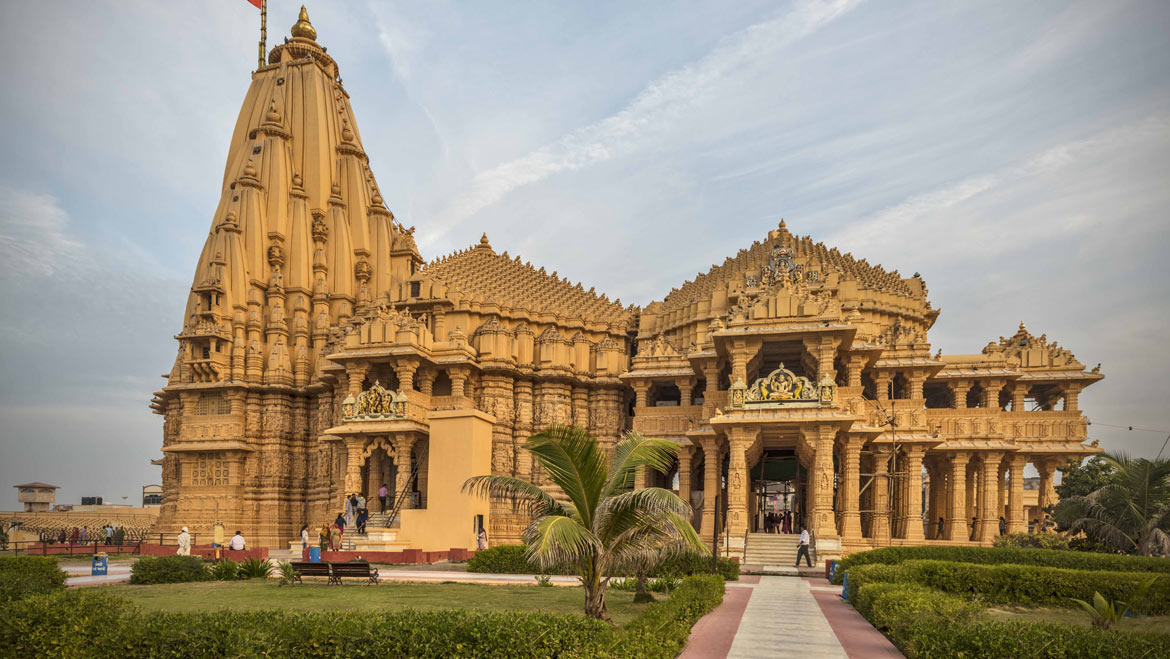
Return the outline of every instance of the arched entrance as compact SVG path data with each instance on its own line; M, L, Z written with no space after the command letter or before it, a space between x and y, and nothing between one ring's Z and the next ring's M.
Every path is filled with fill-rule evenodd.
M781 533L785 527L784 520L787 519L789 532L799 532L801 522L805 520L807 511L804 493L807 480L807 471L801 464L792 449L765 449L757 463L751 470L753 510L751 532L761 533L768 532Z

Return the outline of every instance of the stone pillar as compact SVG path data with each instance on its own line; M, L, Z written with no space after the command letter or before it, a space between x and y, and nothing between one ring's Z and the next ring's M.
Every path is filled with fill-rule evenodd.
M691 406L692 394L694 383L694 378L686 377L688 378L680 378L676 379L676 384L680 392L680 406Z
M910 399L915 400L920 400L924 399L924 394L925 374L921 371L915 370L910 373L909 381Z
M989 380L984 382L984 388L982 392L982 404L985 409L1000 409L999 402L999 394L1003 386L1003 382L998 380Z
M367 467L367 476L363 493L367 500L367 508L374 509L376 500L376 492L380 486L381 454L377 448L371 451L366 461Z
M1016 383L1012 385L1011 392L1012 396L1011 411L1016 412L1025 411L1026 403L1027 385Z
M954 409L967 409L967 394L970 389L970 383L962 380L956 380L951 383L951 388L954 399Z
M395 501L404 496L407 497L400 508L405 509L413 509L414 505L408 489L410 485L411 461L411 452L416 439L408 436L402 436L396 444L396 466Z
M588 399L589 389L583 386L573 386L571 390L571 405L573 424L581 428L588 430L589 422L589 414Z
M678 478L679 482L678 491L678 496L689 505L690 504L691 474L691 460L692 450L690 446L680 446L677 451L678 467Z
M730 539L742 541L748 527L747 499L750 476L746 462L746 453L754 438L754 432L739 428L733 428L729 435L729 449L730 453L728 479L728 522L727 531Z
M858 540L862 538L859 509L860 471L860 453L864 440L864 436L846 435L843 442L842 461L841 468L843 472L840 521L839 531L843 540Z
M979 469L979 463L968 464L968 472L966 481L967 491L965 499L966 501L966 509L964 515L964 524L966 531L966 538L971 539L974 535L974 529L968 521L976 519L976 515L979 499L977 490L980 486Z
M465 397L465 389L469 374L468 368L463 367L453 367L448 370L452 385L452 397Z
M950 454L950 474L947 500L949 509L945 524L946 538L952 541L964 541L968 539L966 520L966 496L967 492L966 473L969 458L968 454L961 452Z
M922 462L925 450L919 446L913 446L907 449L906 462L909 474L906 480L905 496L907 515L904 536L908 541L921 541L925 540L922 518Z
M359 492L361 489L361 479L360 475L361 461L361 453L364 442L362 438L356 438L350 437L345 439L346 454L345 490L344 495Z
M368 365L364 364L349 364L346 369L347 381L347 394L356 397L362 390L362 386L369 369Z
M1008 516L1008 533L1027 533L1027 520L1024 513L1024 470L1027 460L1024 455L1012 455L1010 465L1010 472Z
M526 441L533 433L533 384L531 380L516 380L514 386L514 405L516 419L513 435L515 451L515 474L517 478L528 479L532 476L532 453L523 447Z
M428 396L433 395L433 385L437 375L437 371L432 368L422 368L417 372L416 376L419 386L420 392Z
M399 383L399 390L406 392L412 391L414 376L419 366L418 360L412 359L399 359L395 365L395 370Z
M998 499L997 492L999 467L1003 452L989 452L984 454L982 468L980 472L980 498L978 520L976 530L976 540L983 542L992 542L998 532L998 515L996 511Z
M1067 411L1078 411L1078 399L1081 386L1074 384L1070 384L1066 385L1064 393L1065 401L1064 409Z
M854 354L850 355L846 365L847 377L847 385L850 387L862 387L861 376L865 358L861 355Z
M811 479L815 483L810 510L812 521L811 531L820 539L837 535L833 508L833 448L837 430L836 426L824 423L818 427L814 447L815 451Z
M1039 510L1038 517L1042 522L1046 507L1054 504L1054 498L1052 497L1053 487L1053 477L1054 475L1053 462L1049 460L1034 460L1033 462L1039 473L1040 477L1040 482L1038 496L1038 506Z
M635 393L635 408L643 408L647 407L648 393L650 386L650 381L641 380L631 383Z
M890 386L892 378L889 373L884 371L876 373L874 377L876 392L876 398L880 401L888 401L890 397Z
M704 473L704 498L701 516L701 527L700 536L708 546L714 540L716 500L721 490L721 458L717 439L703 439L702 447L705 462Z
M888 470L891 453L889 448L884 446L875 446L873 450L874 468L874 477L870 488L873 492L873 515L871 525L871 537L874 543L880 545L890 544L889 498L889 483Z
M998 517L1002 516L1006 517L1005 510L1007 502L1007 498L1005 494L1007 484L1006 479L1006 475L1009 468L1004 466L1007 461L1005 456L997 467L996 509L995 514L997 521L997 535L998 533Z
M637 490L643 489L647 487L648 479L649 467L643 465L635 468L635 474L634 489Z

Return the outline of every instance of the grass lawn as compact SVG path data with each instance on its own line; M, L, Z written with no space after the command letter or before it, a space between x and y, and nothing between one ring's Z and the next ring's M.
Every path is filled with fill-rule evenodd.
M431 584L411 583L389 583L373 586L354 583L329 587L320 582L280 587L274 579L227 582L209 582L159 585L116 585L104 587L148 611L184 612L226 609L241 610L261 610L280 609L310 611L331 609L346 610L372 610L388 608L462 608L484 610L519 610L574 614L583 614L584 593L581 587L506 586L448 583ZM633 593L608 590L606 599L609 614L616 624L624 624L639 614L646 606L632 604Z
M1088 614L1078 609L1066 609L1051 607L993 607L986 610L987 614L997 620L1039 623L1056 623L1090 627L1091 623ZM1138 618L1128 618L1121 621L1115 628L1122 631L1166 633L1170 628L1170 616L1146 616Z

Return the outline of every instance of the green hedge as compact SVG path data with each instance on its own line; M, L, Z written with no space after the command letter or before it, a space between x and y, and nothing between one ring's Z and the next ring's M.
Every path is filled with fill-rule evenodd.
M110 658L217 656L248 657L268 656L323 659L335 657L546 657L622 659L638 657L673 658L684 645L694 622L722 600L723 584L714 575L684 579L669 600L649 605L638 618L621 628L581 616L518 612L469 611L465 609L301 612L279 611L255 612L226 611L176 614L145 613L100 589L82 589L31 597L0 609L0 647L13 657Z
M1024 565L982 565L930 560L909 560L897 565L867 565L850 571L849 584L850 594L868 584L878 582L919 584L944 592L993 603L1020 605L1038 605L1075 606L1071 597L1091 601L1095 592L1100 592L1105 598L1130 602L1135 590L1150 575L1132 572L1091 571ZM1136 611L1149 614L1170 613L1170 575L1159 575L1142 602L1132 602Z
M855 553L841 559L833 582L840 585L843 572L861 565L876 563L896 564L909 560L938 560L980 564L1010 564L1044 566L1083 570L1100 570L1124 572L1157 572L1170 574L1170 559L1045 549L998 547L932 546L895 546Z
M130 584L158 584L192 582L209 580L210 576L203 563L202 559L196 556L146 556L141 558L131 567Z
M0 557L0 602L14 601L30 595L50 593L64 588L66 573L59 568L56 557L12 556L8 557Z
M993 543L993 547L1006 547L1069 550L1069 542L1064 536L1053 533L1014 533L998 536Z
M1066 625L986 621L978 617L976 604L917 585L888 583L868 583L855 590L851 584L851 598L858 610L877 627L884 630L906 656L926 658L977 657L992 659L1096 659L1100 657L1170 657L1170 635L1112 631ZM877 574L867 568L884 566L864 566L863 573Z
M524 545L501 545L484 550L479 550L467 563L467 572L506 574L552 574L575 575L573 571L567 569L547 571L542 571L526 559ZM698 555L680 555L666 559L652 570L648 576L655 577L670 577L679 578L711 572L711 558ZM717 571L726 580L733 581L739 578L739 563L730 559L720 558L717 562ZM633 576L627 573L612 576Z

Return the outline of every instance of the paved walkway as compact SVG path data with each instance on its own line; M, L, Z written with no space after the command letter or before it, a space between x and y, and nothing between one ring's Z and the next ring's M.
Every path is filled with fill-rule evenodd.
M825 579L765 575L756 577L743 577L740 582L728 583L723 603L696 624L680 659L767 658L797 657L803 659L829 658L868 659L894 659L902 656L892 644L866 621L847 603L840 599L840 587L830 586Z
M102 585L129 581L131 565L127 564L109 564L106 576L91 576L91 566L65 566L61 568L69 575L66 580L66 585L71 587L82 586Z

